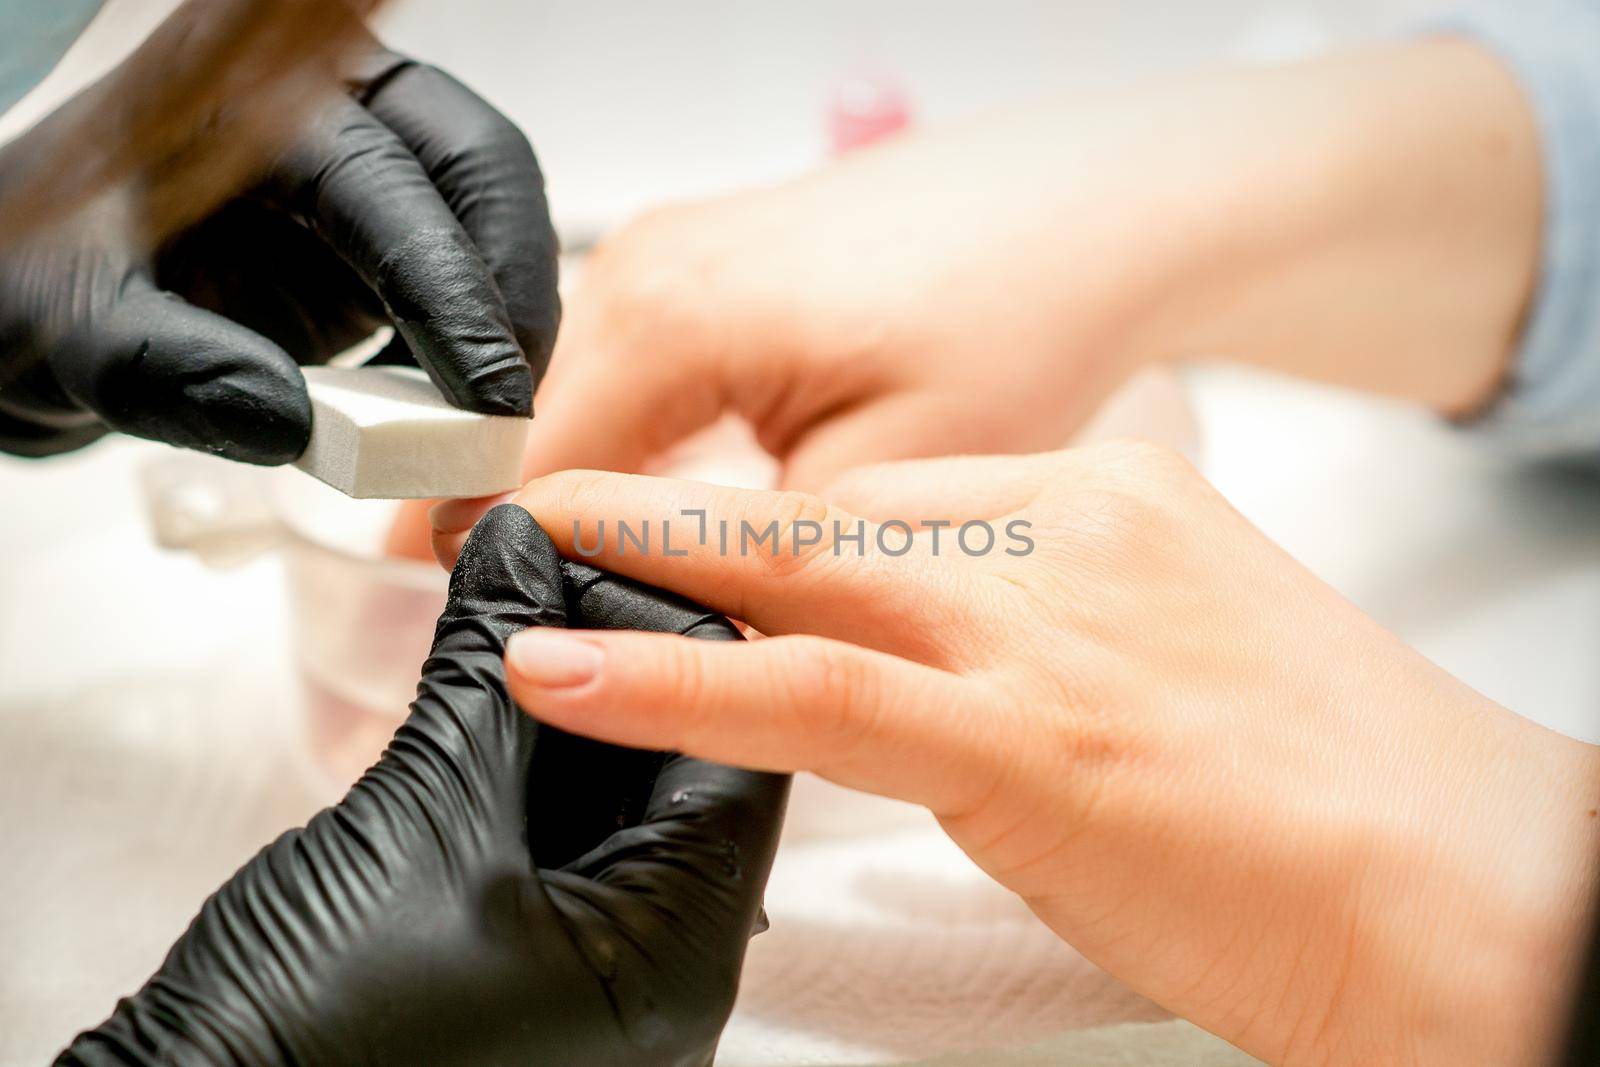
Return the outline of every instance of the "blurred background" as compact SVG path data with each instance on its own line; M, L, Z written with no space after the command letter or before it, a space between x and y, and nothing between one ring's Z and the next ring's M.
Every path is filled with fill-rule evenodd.
M657 3L571 0L394 0L380 18L388 42L451 69L526 128L545 163L557 219L568 233L585 234L651 203L771 180L815 164L827 150L829 105L859 79L883 79L904 90L917 122L939 123L1059 90L1096 90L1204 63L1236 59L1279 60L1396 30L1442 5L1435 0L1007 0L824 0L802 3L678 0Z
M45 464L0 458L0 1065L40 1062L149 974L205 895L270 837L334 800L403 708L421 653L375 621L428 616L442 576L384 570L335 537L285 520L279 489L196 467L149 443L115 439ZM395 0L380 18L387 42L455 73L526 128L544 164L558 227L575 250L649 205L777 179L821 163L861 120L933 125L1051 92L1099 90L1204 64L1282 60L1398 31L1442 5L1426 0L986 0L813 0L803 3L696 0ZM1520 469L1413 409L1242 371L1210 368L1185 377L1201 468L1248 517L1361 607L1488 696L1558 729L1600 742L1600 483L1585 475ZM741 1003L719 1064L1236 1064L1250 1061L1112 983L985 880L918 814L816 793L800 804L767 901L774 929L754 942ZM72 82L123 50L171 4L114 1L48 86L0 123L10 133ZM223 519L227 551L171 551L154 542L198 544ZM391 705L362 732L360 718L374 702Z

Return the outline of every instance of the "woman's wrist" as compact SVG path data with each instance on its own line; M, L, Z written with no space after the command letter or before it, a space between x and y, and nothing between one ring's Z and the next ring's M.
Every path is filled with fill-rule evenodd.
M1374 847L1354 879L1352 957L1367 957L1352 968L1329 1021L1331 1032L1346 1032L1375 1021L1390 1031L1390 1041L1416 1063L1540 1064L1549 1062L1569 1010L1571 988L1590 938L1600 841L1593 812L1600 803L1600 751L1525 721L1448 678L1436 689L1441 703L1419 706L1417 749L1432 754L1417 765L1436 769L1407 793L1380 795L1384 810L1372 812Z
M1458 823L1480 846L1464 860L1485 873L1480 908L1472 915L1482 936L1446 938L1443 947L1455 953L1436 956L1441 989L1459 991L1461 1018L1484 1024L1484 1041L1503 1039L1505 1054L1498 1062L1552 1063L1570 1020L1573 991L1591 940L1600 868L1600 750L1498 710L1510 721L1505 744L1478 746L1489 762L1482 775L1480 821L1463 818Z

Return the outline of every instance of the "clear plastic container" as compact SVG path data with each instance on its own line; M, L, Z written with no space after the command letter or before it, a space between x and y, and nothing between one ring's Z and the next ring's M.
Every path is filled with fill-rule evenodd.
M302 721L310 759L338 785L349 785L379 756L407 712L446 595L448 576L434 563L386 557L381 548L399 505L393 501L355 501L293 469L263 470L190 453L171 452L151 461L141 473L154 538L164 547L192 552L210 566L233 567L268 552L277 552L284 568L289 639L304 696Z
M429 651L437 618L444 604L449 576L435 564L385 557L380 547L397 507L392 501L353 501L302 475L274 483L274 497L285 533L283 545L295 655L305 699L304 724L310 749L320 767L340 782L353 782L377 758L404 717L414 694L420 667Z
M381 557L381 531L394 516L395 505L386 501L352 501L305 477L277 488L286 534L283 552L296 660L306 703L306 739L319 766L340 782L354 782L385 748L416 693L416 678L434 637L434 624L445 605L446 573L435 564ZM340 531L349 529L350 512L380 528L370 543L352 541Z

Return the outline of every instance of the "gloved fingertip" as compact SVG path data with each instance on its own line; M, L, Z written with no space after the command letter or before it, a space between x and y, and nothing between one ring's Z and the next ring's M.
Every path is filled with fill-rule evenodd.
M549 538L527 510L516 504L506 503L492 508L465 537L454 563L451 586L452 595L458 594L494 598L542 597L553 589L559 598L561 587L559 556Z
M75 334L50 356L50 366L65 392L116 430L249 464L271 466L297 460L309 443L312 424L311 404L304 377L292 358L279 345L247 328L156 289L147 281L130 284L124 296L102 317Z
M489 509L470 530L464 541L461 555L462 559L475 558L486 553L499 554L505 543L530 540L548 547L549 539L526 509L514 503L504 503Z
M559 559L553 544L527 511L516 504L503 504L491 510L467 536L451 571L448 603L441 624L441 641L446 628L445 619L494 619L491 628L502 642L514 632L536 626L564 625L566 616Z
M554 550L547 536L527 510L511 501L513 494L504 494L496 497L443 501L428 512L433 528L432 545L435 558L447 569L454 569L472 545L481 546L474 551L482 552L520 541L545 547L553 554ZM443 508L443 525L438 516Z
M291 377L275 373L276 367L247 364L216 376L199 376L173 393L161 394L161 390L128 380L124 389L108 389L108 393L137 399L110 421L125 432L250 465L275 466L291 463L302 455L310 440L312 417L309 397L297 371Z
M531 368L520 355L514 360L504 360L497 365L475 374L463 387L456 398L457 406L475 413L526 418L533 416L533 382Z
M436 337L428 339L428 347L435 351L456 345L471 352L471 362L463 364L458 354L445 361L419 359L407 338L398 332L368 364L378 366L421 366L453 406L478 414L518 417L532 417L533 381L532 370L513 339L508 335L490 342L469 347L463 343ZM487 347L491 351L477 351Z
M231 419L217 426L211 435L199 445L200 449L242 463L263 466L278 466L294 462L303 454L309 442L311 428L309 408L301 419L299 412L272 412L241 425L239 421Z
M385 251L370 271L372 284L390 312L399 338L453 406L480 414L527 417L532 413L533 373L516 336L502 297L480 251L458 224L433 188L428 185L416 210L445 216L436 225L423 225Z

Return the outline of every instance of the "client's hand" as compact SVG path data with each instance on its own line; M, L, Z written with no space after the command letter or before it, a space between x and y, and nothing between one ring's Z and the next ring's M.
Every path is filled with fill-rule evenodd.
M617 743L662 747L766 769L811 769L840 783L928 805L969 855L1091 959L1160 1003L1274 1063L1532 1063L1562 1008L1593 892L1600 762L1593 749L1524 721L1468 689L1368 619L1270 543L1182 460L1150 447L1118 445L1029 457L904 462L850 473L822 499L586 471L535 480L518 496L568 556L593 553L606 521L600 565L699 599L776 637L741 645L706 645L655 635L531 632L511 643L508 680L520 703L543 721ZM461 534L440 533L446 556Z
M919 137L879 147L791 183L653 211L603 240L585 265L538 401L540 420L526 460L529 477L573 467L636 471L651 457L730 410L749 419L761 444L782 462L784 485L813 490L844 468L889 459L950 453L1028 451L1059 447L1134 366L1127 350L1130 310L1144 294L1132 284L1127 216L1088 179L1074 185L1042 168L995 163L1030 134L1002 123ZM1055 219L1093 216L1098 221L1061 234Z
M529 626L642 626L731 641L738 637L728 623L676 599L582 568L564 568L544 535L523 509L507 506L490 513L462 555L410 717L382 758L339 804L269 846L212 896L153 978L98 1027L78 1037L58 1062L69 1064L506 1064L707 1065L728 1013L776 843L788 779L671 756L615 749L540 726L512 705L503 680L502 654L507 637Z

